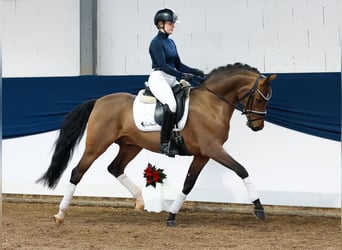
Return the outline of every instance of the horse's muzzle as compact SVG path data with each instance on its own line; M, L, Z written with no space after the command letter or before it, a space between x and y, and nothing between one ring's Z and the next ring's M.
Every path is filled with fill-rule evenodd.
M264 128L262 127L251 127L252 130L256 132L261 130Z
M262 125L258 125L258 126L253 125L253 122L249 121L247 121L246 125L253 131L257 132L258 131L262 130L264 126L262 123Z

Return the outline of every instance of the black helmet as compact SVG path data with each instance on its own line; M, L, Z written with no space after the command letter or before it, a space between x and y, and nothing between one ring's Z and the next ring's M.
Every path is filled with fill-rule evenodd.
M163 23L169 21L174 23L178 22L178 18L176 13L173 10L165 8L166 9L159 10L155 15L154 19L154 23L157 27L158 22L162 21Z

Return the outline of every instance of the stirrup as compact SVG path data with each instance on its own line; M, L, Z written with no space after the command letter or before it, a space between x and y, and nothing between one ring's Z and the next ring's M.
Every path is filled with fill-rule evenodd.
M170 157L175 157L176 151L174 150L170 150L170 142L168 143L161 143L160 148L160 153L163 154L164 154Z

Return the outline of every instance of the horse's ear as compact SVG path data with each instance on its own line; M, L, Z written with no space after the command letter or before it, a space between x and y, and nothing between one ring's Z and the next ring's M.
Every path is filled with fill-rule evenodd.
M275 74L271 74L273 75L270 75L265 79L264 84L266 84L270 85L272 81L276 79L277 77L277 75Z

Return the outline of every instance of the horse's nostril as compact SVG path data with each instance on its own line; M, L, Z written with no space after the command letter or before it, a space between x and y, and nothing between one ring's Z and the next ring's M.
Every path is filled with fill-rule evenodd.
M254 131L259 131L260 129L260 127L252 127L250 128Z

